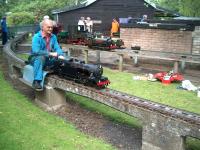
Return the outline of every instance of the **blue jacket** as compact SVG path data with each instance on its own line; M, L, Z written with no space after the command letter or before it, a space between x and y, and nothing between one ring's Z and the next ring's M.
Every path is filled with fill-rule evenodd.
M1 22L2 33L3 32L8 32L7 28L6 19L2 19Z
M46 48L46 42L44 38L42 36L42 32L40 31L34 35L32 41L32 49L31 54L34 55L44 55L48 56L48 52L49 53L47 49ZM57 52L58 54L58 56L63 55L63 52L59 45L57 41L57 38L53 33L50 39L50 46L51 52Z

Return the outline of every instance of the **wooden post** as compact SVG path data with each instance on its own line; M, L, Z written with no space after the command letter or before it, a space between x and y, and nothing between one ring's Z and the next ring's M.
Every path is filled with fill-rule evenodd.
M68 56L71 57L71 54L72 48L69 48L68 51Z
M134 60L134 65L137 66L138 66L138 55L135 55Z
M118 56L119 54L119 71L121 71L122 73L123 69L123 54L119 53Z
M174 65L174 70L173 68L174 73L178 73L178 69L179 61L177 60L175 60Z
M181 72L184 73L185 69L186 57L187 56L180 56L182 57L181 62Z
M96 51L97 62L95 63L100 64L100 50L96 50Z
M85 62L87 65L88 61L88 50L86 49L85 48L84 53Z
M134 66L136 66L137 68L138 64L138 51L136 51L135 54L134 58L133 56L134 62Z

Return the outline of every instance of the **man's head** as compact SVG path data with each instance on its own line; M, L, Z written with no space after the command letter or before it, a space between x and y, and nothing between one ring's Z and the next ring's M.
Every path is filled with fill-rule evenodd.
M81 17L81 20L85 20L85 17Z
M89 17L85 18L89 21L92 19Z
M53 29L53 21L49 19L46 19L42 21L41 26L42 32L46 35L50 35L52 33Z
M147 15L143 15L143 19L146 20L147 19Z

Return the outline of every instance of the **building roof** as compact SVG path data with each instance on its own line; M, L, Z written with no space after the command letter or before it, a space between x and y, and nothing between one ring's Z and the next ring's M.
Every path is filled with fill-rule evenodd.
M67 6L63 8L57 9L52 11L52 14L57 14L65 12L74 10L83 8L87 7L92 4L98 1L99 0L86 0L82 2L81 2L77 5L71 6ZM171 11L160 7L155 5L155 3L153 3L148 0L144 0L146 6L147 5L148 5L155 9L159 14L165 14L163 15L167 16L165 15L170 16L176 17L181 16L177 13L175 13Z
M88 6L97 1L98 0L85 0L87 1L82 2L77 5L69 6L67 6L63 8L57 9L52 11L52 14L57 14L65 12L74 10L87 7Z

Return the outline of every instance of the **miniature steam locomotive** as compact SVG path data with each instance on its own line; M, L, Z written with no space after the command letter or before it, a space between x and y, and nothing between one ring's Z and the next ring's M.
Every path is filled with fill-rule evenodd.
M64 78L74 80L75 82L83 84L89 86L93 86L99 88L105 88L110 82L107 77L102 76L103 72L103 69L101 65L87 64L84 63L86 62L73 58L67 58L69 59L62 60L58 59L56 60L52 69L55 74Z
M124 48L123 45L124 47L124 43L120 38L116 37L104 36L100 33L95 33L97 34L94 34L92 38L88 38L88 42L87 44L89 48L96 48L105 50L118 49Z
M69 26L68 28L68 32L60 32L58 35L59 42L66 42L67 44L84 45L89 47L90 48L96 48L104 50L119 49L124 48L124 44L123 40L119 38L119 35L112 37L103 35L102 33L98 32L91 33L84 31L79 31L77 30L77 26Z

